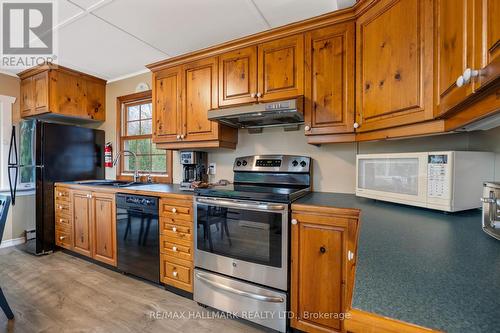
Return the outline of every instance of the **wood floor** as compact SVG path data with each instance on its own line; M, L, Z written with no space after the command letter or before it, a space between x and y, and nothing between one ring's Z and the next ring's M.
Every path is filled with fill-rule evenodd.
M103 332L208 332L214 333L239 332L264 332L262 328L241 320L217 318L207 318L212 312L197 305L194 301L178 296L163 289L126 276L61 252L41 257L34 257L15 248L0 249L0 284L16 316L14 321L8 321L0 310L0 332L41 332ZM174 311L179 315L183 310L195 318L155 318L150 315L158 311L162 314Z

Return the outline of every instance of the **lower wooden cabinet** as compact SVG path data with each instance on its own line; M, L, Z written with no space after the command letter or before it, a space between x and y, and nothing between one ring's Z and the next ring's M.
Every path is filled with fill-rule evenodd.
M58 186L55 191L56 213L55 227L56 245L113 266L117 266L116 229L116 219L115 196L113 193L104 193L88 191L74 190Z
M191 197L181 196L174 196L166 198L161 198L160 204L160 281L165 284L193 293L193 271L194 263L193 210Z
M332 208L296 205L292 205L292 243L291 260L292 264L291 277L291 310L294 316L291 320L291 326L306 332L339 332L343 330L344 322L340 319L349 308L352 296L359 213L359 210L348 210L336 211Z

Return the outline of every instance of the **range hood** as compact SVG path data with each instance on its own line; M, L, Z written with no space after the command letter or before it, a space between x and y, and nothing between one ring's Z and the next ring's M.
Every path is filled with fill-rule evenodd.
M256 129L267 127L297 127L304 122L304 116L303 112L304 100L302 96L298 98L274 102L262 103L210 110L208 112L208 119L214 121L233 127L239 128Z

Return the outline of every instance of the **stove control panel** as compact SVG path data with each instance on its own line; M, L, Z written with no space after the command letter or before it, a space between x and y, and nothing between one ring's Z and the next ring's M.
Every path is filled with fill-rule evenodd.
M309 173L311 169L311 158L306 156L284 155L256 155L254 156L248 156L236 158L233 169L235 171L258 172L276 172L299 173Z

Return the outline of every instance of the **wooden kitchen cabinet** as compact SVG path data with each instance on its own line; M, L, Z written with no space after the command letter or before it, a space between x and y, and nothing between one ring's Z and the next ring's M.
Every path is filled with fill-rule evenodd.
M22 118L37 116L49 119L54 118L66 117L91 121L105 121L105 91L106 81L95 77L72 70L61 66L49 65L45 65L32 68L17 75L21 78L21 114Z
M328 139L325 135L340 134L351 134L343 139L350 141L354 141L354 118L355 114L354 105L354 58L355 54L354 45L355 22L347 22L305 33L305 108L304 112L305 122L305 133L308 137L308 143L319 143L323 140Z
M92 221L91 192L85 191L73 191L72 197L73 219L73 228L74 232L73 236L74 240L74 246L72 250L88 257L92 257L92 246L91 239Z
M237 130L208 120L208 110L218 108L218 57L212 57L173 67L155 72L153 78L153 97L154 101L153 116L155 120L155 131L153 139L158 148L166 149L203 148L218 147L235 148L237 141Z
M267 42L258 45L258 86L257 95L258 100L263 102L297 97L304 94L304 34L296 35Z
M251 46L249 47L225 53L219 56L219 75L218 79L219 99L219 106L223 107L231 105L256 102L257 84L257 46Z
M362 132L420 122L432 119L434 114L433 95L433 2L429 0L382 0L377 2L356 20L356 95L357 107L356 123L357 131Z
M350 307L354 277L358 231L359 211L293 204L292 208L291 287L291 310L294 316L291 320L291 326L306 332L338 332L343 331L343 322L333 315L329 317L318 317L310 316L306 314L321 313L336 314L345 313Z
M112 193L105 193L73 189L63 186L55 186L56 218L55 224L56 234L56 245L112 266L117 266L116 223L116 208L115 195Z
M499 49L500 29L495 20L500 14L500 6L497 1L481 0L476 1L470 0L436 0L436 34L437 38L436 49L436 88L438 108L436 112L437 117L444 115L449 111L468 99L478 90L483 88L499 77L500 70L499 59L500 47Z

